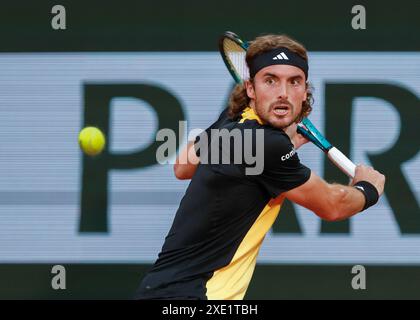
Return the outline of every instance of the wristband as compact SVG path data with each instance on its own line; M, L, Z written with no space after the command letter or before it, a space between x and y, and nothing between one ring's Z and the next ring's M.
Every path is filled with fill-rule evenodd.
M354 186L354 187L362 192L365 198L365 204L362 210L362 211L372 206L377 203L379 198L379 194L375 186L370 183L366 181L358 181Z

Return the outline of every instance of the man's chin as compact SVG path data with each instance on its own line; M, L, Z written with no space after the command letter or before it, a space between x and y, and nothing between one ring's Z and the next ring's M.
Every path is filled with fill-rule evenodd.
M285 118L287 119L281 119L275 118L277 119L270 119L269 124L273 127L279 129L285 129L291 125L295 122L291 119Z

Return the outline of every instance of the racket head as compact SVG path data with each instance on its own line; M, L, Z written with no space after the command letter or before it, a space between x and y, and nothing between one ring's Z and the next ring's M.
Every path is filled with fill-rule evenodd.
M219 50L223 60L227 68L234 79L236 83L241 84L245 80L249 79L249 71L245 60L248 44L240 39L239 36L232 32L228 31L223 34L219 40Z

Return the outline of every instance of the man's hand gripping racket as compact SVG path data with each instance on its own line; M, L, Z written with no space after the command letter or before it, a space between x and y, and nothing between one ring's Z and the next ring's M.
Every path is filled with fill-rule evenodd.
M249 78L249 71L245 59L248 44L240 39L235 33L227 31L219 40L219 50L225 64L236 83L241 84L245 80ZM339 150L330 143L316 128L309 119L304 118L300 124L299 122L297 131L327 154L328 158L349 177L354 178L356 165Z

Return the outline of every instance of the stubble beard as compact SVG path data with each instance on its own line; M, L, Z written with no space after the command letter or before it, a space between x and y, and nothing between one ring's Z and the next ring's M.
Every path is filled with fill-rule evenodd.
M267 116L261 112L259 110L259 106L258 101L259 100L255 99L255 112L259 118L260 117L263 121L265 123L266 123L275 128L284 130L293 124L297 122L300 117L300 115L298 115L286 125L280 125L277 123L270 121L270 113L274 105L279 102L274 102L270 104L267 114ZM290 111L293 115L295 108L289 101L285 101L289 106L290 107Z

